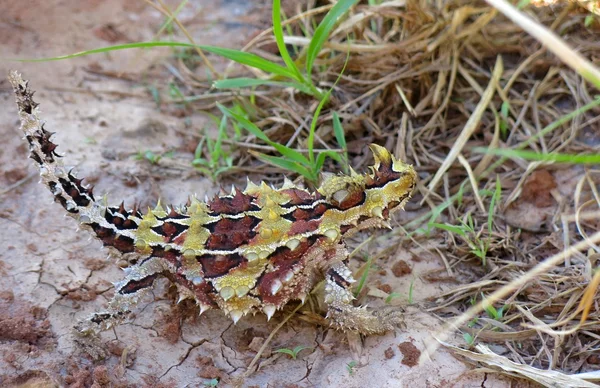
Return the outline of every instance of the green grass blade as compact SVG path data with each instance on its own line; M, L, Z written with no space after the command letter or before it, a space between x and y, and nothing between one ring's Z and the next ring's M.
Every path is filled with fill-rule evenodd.
M244 65L259 69L268 73L294 79L296 75L285 67L267 60L255 54L244 52L237 50L205 45L196 45L188 43L178 42L170 42L152 41L150 42L141 42L110 46L96 49L89 50L67 55L47 58L35 59L14 59L15 61L26 62L39 62L54 61L74 58L88 55L128 49L139 48L168 47L179 47L196 48L219 55Z
M235 120L247 130L258 138L269 144L273 143L263 131L254 124L240 114L231 110L217 102L217 106L222 113L227 116Z
M213 87L217 89L235 89L249 87L253 87L265 85L274 86L285 87L283 88L289 87L297 89L306 94L311 94L312 92L309 88L302 84L295 82L285 82L252 78L246 78L242 77L240 78L234 78L230 79L218 80L213 83Z
M319 173L327 157L329 157L334 160L343 165L345 162L342 156L339 154L333 151L324 151L318 154L316 162L314 166L314 171Z
M342 158L344 159L340 163L345 174L347 174L349 169L348 163L347 146L344 130L342 126L341 121L337 112L333 112L333 129L336 140L338 144L343 151Z
M316 182L317 178L309 169L296 162L280 157L263 154L258 152L250 151L251 154L269 164L291 171L295 172L303 176L307 179L312 182Z
M218 135L216 141L214 145L213 150L211 157L213 160L213 162L217 162L221 157L224 153L222 149L222 140L226 137L227 121L227 117L223 116L219 123L218 130Z
M361 291L365 284L369 274L372 264L372 257L369 257L366 262L364 271L362 274L354 291L354 296L357 297Z
M265 72L290 78L294 79L295 75L288 69L280 65L267 60L255 54L225 48L210 46L199 45L198 47L203 50L209 52L219 55L232 60L238 63L265 71Z
M229 109L222 105L217 103L217 106L223 114L235 120L244 128L257 137L273 147L279 152L291 160L301 164L308 165L309 163L307 158L299 152L275 142L271 141L265 133L253 123L251 122L245 117Z
M315 31L308 48L306 59L306 72L309 79L312 72L313 64L322 48L323 45L328 38L330 33L337 21L350 7L358 2L358 0L339 0L331 9L323 19Z
M301 83L305 82L304 78L293 60L290 55L285 44L284 39L282 26L281 19L281 4L280 0L274 0L273 3L272 15L273 31L278 49L279 49L280 54L287 67L294 75L295 80Z
M494 154L511 158L520 158L528 160L547 162L565 163L572 164L600 164L600 154L588 154L580 155L556 153L553 152L545 154L526 150L500 149L492 149L480 147L475 147L473 152Z
M163 32L165 30L172 27L173 21L187 4L190 0L183 0L169 16L165 22L161 25L159 29L154 35L156 37L160 36Z
M212 86L217 89L235 89L239 88L252 87L264 85L273 85L284 84L287 86L288 83L284 83L270 80L259 79L253 78L246 78L242 77L240 78L235 78L219 80L213 82Z
M277 349L272 352L277 353L281 353L289 355L292 359L296 359L297 354L293 352L293 350L285 348L281 349Z
M307 141L307 147L309 151L309 159L311 164L315 162L314 155L314 140L318 118L323 107L327 101L328 101L333 89L329 89L329 90L323 97L320 101L313 115L310 129L309 134Z
M462 227L453 225L436 223L430 223L429 226L434 227L445 230L452 233L462 236L466 236L466 233Z
M336 140L339 146L346 152L347 148L347 145L345 137L344 129L343 129L339 115L337 112L333 112L333 129Z
M497 175L495 187L495 190L491 199L490 204L488 215L488 220L487 224L488 228L488 232L490 235L492 231L493 221L494 214L496 209L495 208L497 204L501 198L501 186L500 179Z

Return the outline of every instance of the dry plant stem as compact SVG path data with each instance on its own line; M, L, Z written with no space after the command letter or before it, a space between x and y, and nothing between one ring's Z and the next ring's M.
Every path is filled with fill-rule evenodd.
M28 181L34 177L40 175L36 172L31 174L20 180L9 186L5 189L0 191L0 196L2 196L12 191L16 188L20 186Z
M327 11L333 7L333 4L330 4L309 10L300 14L296 15L285 20L281 22L282 27L286 26L295 22L300 19L310 17L317 14ZM273 31L273 27L269 27L271 28L266 29L259 34L255 37L242 48L241 51L247 51L259 42L263 38L270 35Z
M469 181L473 189L473 193L475 198L475 202L476 202L481 212L485 214L486 210L480 195L479 196L479 191L476 178L470 166L468 161L460 153L457 158L467 173Z
M475 169L473 173L475 177L480 177L482 173L490 164L494 156L495 155L489 154L485 154ZM495 114L494 132L493 137L490 143L490 148L497 148L499 143L500 137L500 119L498 114Z
M249 365L246 371L243 376L243 378L247 378L249 376L254 372L253 369L258 360L268 345L272 340L274 336L286 323L304 304L299 304L287 317L274 328L261 347Z
M418 363L423 364L429 356L439 348L440 344L438 341L445 342L453 331L460 328L467 322L475 317L475 315L483 311L485 306L492 305L512 292L525 284L537 276L547 272L569 257L595 244L600 243L600 232L597 232L588 239L581 241L567 249L547 259L539 264L521 277L507 284L491 294L474 306L469 309L453 321L444 327L434 338L430 339L425 352L423 352Z
M174 21L181 30L186 36L190 43L196 45L196 44L193 38L177 18L177 17L173 15L169 7L160 0L158 0L160 6L156 5L150 0L144 0L146 3L161 13L162 13ZM219 78L219 75L214 68L211 63L201 50L197 47L195 47L198 54L214 76Z
M437 171L434 177L428 187L428 191L425 195L422 204L428 196L436 187L442 177L450 167L457 157L474 131L476 130L480 120L485 110L488 106L493 96L498 82L503 72L503 63L501 57L499 56L494 67L490 81L479 103L470 117L454 144L443 163Z
M598 386L585 380L598 380L597 376L586 374L581 374L569 375L553 370L547 370L539 369L529 365L523 360L517 363L504 356L501 356L495 353L484 344L478 344L475 348L477 352L459 348L444 342L445 346L451 349L456 353L474 362L492 367L491 371L497 372L499 369L509 375L519 375L524 376L546 387L572 387L593 388Z
M535 38L556 55L565 63L587 80L600 89L600 70L584 57L567 45L561 38L545 27L531 19L504 0L486 0L487 3L493 6Z

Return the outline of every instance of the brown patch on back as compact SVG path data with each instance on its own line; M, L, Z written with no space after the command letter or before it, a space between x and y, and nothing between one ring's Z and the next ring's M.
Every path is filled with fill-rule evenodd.
M181 246L183 245L187 237L187 231L185 231L174 239L173 242L173 243L178 245Z
M168 250L168 251L163 248L159 246L154 246L156 247L152 247L152 254L151 256L155 257L159 257L164 259L170 263L175 265L176 267L180 267L181 263L180 260L179 251L172 249Z
M213 278L227 274L230 270L239 266L247 260L238 254L231 254L229 255L220 255L216 256L212 255L203 255L196 258L203 268L204 276L206 278Z
M296 209L292 214L295 220L312 220L320 218L325 212L328 208L328 206L324 204L317 204L314 208L308 209Z
M215 290L211 283L206 281L196 285L189 281L181 271L182 270L178 270L177 273L173 273L165 272L165 277L169 279L172 283L176 283L181 285L189 290L193 292L197 300L202 303L216 308L217 304L213 300L210 295L214 294Z
M211 230L211 234L206 244L206 247L211 250L231 250L248 243L257 234L254 230L259 221L257 218L246 216L240 219L232 219L224 218L215 223L216 224L207 225Z
M275 295L271 293L273 282L278 280L285 284L284 279L286 274L293 270L294 265L304 265L302 259L311 247L315 244L316 238L313 238L301 241L300 245L293 251L286 247L280 247L268 258L275 270L264 274L258 281L256 287L263 303L267 303L274 304L278 306L286 302L289 296L282 290Z
M308 221L299 220L294 222L291 227L288 233L289 236L292 236L308 232L311 232L319 228L320 221L316 220L312 220Z
M237 214L245 212L251 210L256 207L253 204L254 197L244 194L241 190L236 190L235 196L231 197L215 197L208 205L211 212L218 214Z
M131 229L137 229L137 224L133 221L127 218L135 212L132 211L131 213L125 209L123 203L122 203L119 208L113 207L109 207L105 213L105 217L106 221L116 226L118 230ZM116 215L117 214L122 215L125 219Z
M165 221L163 224L152 228L152 230L166 238L165 239L165 242L170 242L174 240L178 236L189 228L189 226L169 221Z
M347 197L340 203L336 206L341 210L346 210L359 205L365 201L366 197L366 193L362 189L353 187Z
M257 292L260 296L263 303L272 304L280 306L286 302L288 298L283 291L284 290L279 291L276 295L272 295L272 286L274 281L277 280L281 281L283 284L283 279L282 279L284 271L280 270L264 274L260 279L256 287Z
M34 136L36 140L40 145L41 150L44 155L46 159L52 162L54 161L54 157L61 157L55 152L57 145L53 143L50 139L54 133L48 131L44 129L43 124L41 130L41 131ZM33 105L34 103L37 107L37 103L32 102ZM32 112L27 112L30 114Z
M126 283L118 292L121 294L127 294L134 293L144 288L150 287L158 276L159 275L155 273L139 280L131 280Z
M398 180L402 175L402 173L394 171L392 168L391 160L390 163L382 162L377 170L375 170L373 176L367 174L365 178L366 188L382 187L386 184L391 181Z
M340 228L340 230L342 234L346 234L349 230L353 229L355 227L352 225L342 225Z
M281 191L281 193L286 194L291 198L289 204L294 205L309 205L314 201L314 197L309 193L303 190L299 189L286 189Z
M279 268L289 268L299 261L302 257L315 242L308 239L301 241L294 251L286 247L280 247L269 257L269 261L274 267Z
M87 197L83 196L81 191L79 190L77 186L72 180L76 179L69 174L69 177L71 180L68 180L61 178L58 179L66 194L73 199L74 202L79 206L85 207L85 206L89 205L90 201Z
M133 239L126 236L117 236L114 230L109 228L105 228L95 223L90 224L90 226L94 231L97 237L102 241L104 245L113 247L123 253L128 253L133 252L135 248Z

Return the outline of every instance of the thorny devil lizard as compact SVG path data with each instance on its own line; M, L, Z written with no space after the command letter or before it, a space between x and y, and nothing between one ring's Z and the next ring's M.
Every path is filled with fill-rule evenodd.
M328 308L327 318L333 328L365 334L383 333L391 330L402 321L399 311L380 310L372 312L363 307L354 307L350 285L355 282L347 265L349 255L343 239L360 230L375 227L389 227L387 221L393 212L403 208L416 184L416 173L413 167L397 160L383 147L370 145L376 161L367 174L336 175L328 177L313 194L286 180L280 189L248 182L245 191L235 190L231 195L218 196L204 204L194 197L184 206L164 209L160 204L144 214L134 207L108 206L97 200L91 189L65 168L51 139L52 133L46 130L38 115L38 104L32 100L33 93L17 72L11 72L9 78L15 92L23 131L30 147L30 156L40 168L41 180L67 212L114 253L137 258L126 270L126 277L115 285L115 294L105 311L96 313L78 323L74 328L79 335L92 337L125 319L141 296L150 290L158 277L166 277L177 286L181 299L191 298L199 305L200 313L212 308L219 308L235 322L248 313L263 312L270 318L291 299L303 301L319 280L325 278L325 302Z

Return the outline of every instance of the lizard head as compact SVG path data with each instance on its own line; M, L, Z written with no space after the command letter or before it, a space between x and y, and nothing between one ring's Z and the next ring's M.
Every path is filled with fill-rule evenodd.
M409 200L412 192L416 185L417 175L413 167L395 158L387 149L372 143L370 147L374 157L374 163L366 174L358 174L352 170L351 175L332 175L326 178L318 190L334 207L338 209L339 213L332 212L331 216L338 219L335 221L342 225L341 233L345 234L372 227L388 227L387 221L392 213L403 208L405 203Z

